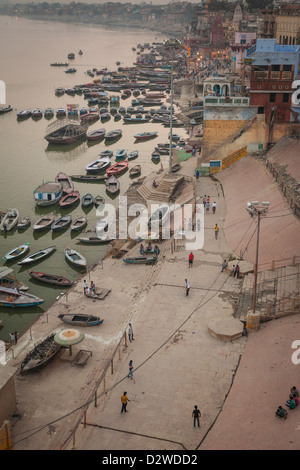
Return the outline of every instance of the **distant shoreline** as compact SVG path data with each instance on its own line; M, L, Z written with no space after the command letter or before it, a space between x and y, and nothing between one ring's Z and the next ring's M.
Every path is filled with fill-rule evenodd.
M176 36L177 37L181 37L183 33L174 29L175 26L170 26L170 30L164 25L159 26L158 24L149 25L147 28L141 26L137 23L133 23L129 25L118 22L118 20L106 21L100 22L80 20L78 19L74 20L74 19L70 17L50 16L36 15L32 16L28 15L22 15L17 17L27 19L34 21L44 21L61 23L70 24L76 24L86 26L100 26L106 28L111 28L127 30L137 29L140 31L147 31L156 32L161 34L165 34L166 37ZM0 16L13 18L15 16L3 13L0 13Z

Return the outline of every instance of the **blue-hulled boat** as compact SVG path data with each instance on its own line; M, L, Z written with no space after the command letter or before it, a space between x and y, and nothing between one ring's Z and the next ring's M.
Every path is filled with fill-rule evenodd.
M11 250L7 253L5 255L3 258L4 261L11 261L25 254L29 249L29 243L24 244L20 245L19 246Z
M120 149L116 151L115 155L116 159L119 159L126 158L127 154L127 150L125 149Z
M157 256L145 257L147 256L142 256L140 257L134 257L124 258L123 261L124 262L128 264L152 264L157 261Z
M14 308L21 307L27 307L36 306L42 304L44 300L34 295L26 293L21 292L16 289L8 288L0 286L0 307L10 307Z
M94 203L94 197L90 194L89 193L85 195L82 198L82 207L89 207L93 205Z

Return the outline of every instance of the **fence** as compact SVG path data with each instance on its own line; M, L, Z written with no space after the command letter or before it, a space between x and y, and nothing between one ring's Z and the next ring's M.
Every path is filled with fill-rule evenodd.
M270 172L277 182L280 190L285 198L287 199L290 208L299 219L300 217L300 208L299 203L297 199L297 193L295 193L294 188L288 185L288 181L289 183L297 185L297 181L290 176L285 173L281 173L278 168L277 168L270 162L266 158L266 167Z

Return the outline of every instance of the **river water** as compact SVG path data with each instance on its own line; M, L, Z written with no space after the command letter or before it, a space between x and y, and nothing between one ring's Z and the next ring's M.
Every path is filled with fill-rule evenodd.
M57 218L62 214L71 213L73 220L85 214L80 204L62 213L58 205L40 209L34 203L33 190L44 181L53 181L60 170L68 174L85 174L85 166L97 158L98 153L108 148L103 142L90 145L86 141L66 146L49 146L44 137L47 125L56 119L49 121L44 118L37 120L30 118L20 122L16 116L18 110L51 107L55 110L75 102L79 107L88 106L82 95L73 97L66 95L59 97L55 95L55 87L72 87L92 80L86 73L88 69L106 67L110 70L117 70L117 60L124 66L132 66L137 54L131 49L139 43L161 41L165 38L159 33L140 30L120 29L113 30L102 27L40 21L0 16L0 79L6 83L6 103L14 107L13 111L0 116L1 167L0 176L1 197L0 210L4 211L10 208L18 208L21 217L30 216L32 226L21 233L16 230L0 236L0 257L22 243L30 243L30 254L52 245L56 246L55 253L36 264L32 264L25 268L18 265L16 261L8 266L13 268L15 276L29 287L29 292L46 300L41 306L32 308L0 308L0 340L9 340L9 333L15 331L22 334L55 300L63 292L62 288L39 283L28 276L28 269L61 275L73 280L82 275L67 263L64 256L64 249L69 246L78 250L86 257L90 266L101 260L107 248L101 246L79 245L70 230L56 233L50 231L40 234L33 233L32 225L39 218L42 213L54 212ZM123 120L116 122L112 119L105 123L98 121L90 126L88 130L105 127L107 131L122 128L122 139L108 147L112 150L125 147L128 151L139 149L139 155L133 164L141 163L143 176L156 169L150 158L156 142L167 142L169 129L157 123L123 125ZM104 196L107 202L109 198L102 183L75 183L75 187L82 196L87 193ZM135 144L134 133L157 130L159 134L156 140ZM51 67L50 62L68 62L78 70L75 74L65 74L63 67ZM131 181L128 172L120 177L121 194L125 193ZM89 231L93 230L97 219L95 208L87 213ZM132 97L120 102L121 106L130 106ZM75 59L71 62L66 58L69 52L75 52ZM162 162L164 167L168 169L168 162L166 157ZM117 198L109 201L117 207ZM185 131L177 129L185 137ZM81 48L83 55L77 55Z

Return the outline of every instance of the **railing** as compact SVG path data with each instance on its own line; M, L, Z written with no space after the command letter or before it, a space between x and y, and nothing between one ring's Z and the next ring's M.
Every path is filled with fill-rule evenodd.
M291 257L282 259L274 260L263 263L259 263L258 267L258 271L264 271L269 269L272 270L282 267L289 266L295 266L300 263L300 256L294 255Z
M288 175L286 173L282 174L281 175L277 168L270 162L266 159L265 163L267 168L273 176L279 185L279 188L283 194L285 198L286 198L290 208L297 217L300 218L300 207L295 195L293 192L293 188L290 188L286 183L285 178L286 180Z
M224 106L233 107L231 106L240 107L238 106L244 107L248 107L250 102L250 98L248 97L210 97L204 96L204 106Z

